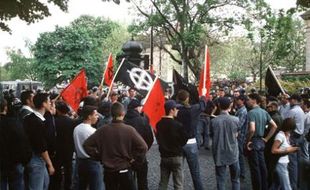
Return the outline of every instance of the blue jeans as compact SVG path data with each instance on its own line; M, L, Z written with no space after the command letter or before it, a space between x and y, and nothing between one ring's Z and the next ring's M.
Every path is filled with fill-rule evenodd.
M253 190L268 190L267 171L264 156L265 142L260 138L253 138L252 141L252 146L253 150L250 151L248 159L249 159L249 163L251 174L252 186Z
M275 171L276 171L277 176L277 180L275 180L272 186L272 189L279 190L277 189L286 190L291 190L290 180L289 179L288 168L288 164L284 163L277 163Z
M24 167L21 165L23 164L17 164L13 166L12 167L1 171L1 185L0 189L3 190L11 189L16 190L23 190L25 189L24 180Z
M243 143L238 141L239 157L240 174L240 177L245 177L245 161L243 151L244 151L243 147L244 145Z
M197 123L197 135L196 133L197 144L200 146L204 146L205 148L209 148L209 132L210 118L205 116L200 116L200 117Z
M239 178L240 174L239 162L232 163L234 164L229 165L230 172L232 185L232 190L240 190L240 182ZM218 190L226 190L227 188L225 186L227 171L227 166L225 165L223 166L215 166L216 173L217 187Z
M103 171L102 166L99 161L95 161L90 159L78 159L78 166L79 186L79 190L85 190L89 188L89 190L104 190L103 175Z
M195 190L202 190L203 188L203 187L200 175L200 170L198 156L199 152L198 151L198 147L197 143L193 144L186 144L183 148L184 154L188 164L193 182Z
M27 164L28 178L29 176L28 183L28 189L31 190L46 190L48 189L49 181L49 177L45 162L41 156L37 154L33 154L31 159L29 163Z
M289 161L288 167L289 175L291 186L293 190L297 190L298 189L299 175L299 165L301 157L301 150L297 151L299 152L291 153L289 155ZM295 145L301 147L302 147L302 142L303 137L296 134L297 133L292 132L290 137L290 141L291 145Z

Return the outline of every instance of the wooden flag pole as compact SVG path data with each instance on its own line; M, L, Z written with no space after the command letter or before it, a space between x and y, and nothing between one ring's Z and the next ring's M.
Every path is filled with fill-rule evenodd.
M110 86L106 97L109 98L109 96L111 92L113 87L114 81L121 67L125 60L125 58L123 58L114 76L113 77L112 81Z
M206 76L207 72L206 68L206 64L208 60L208 47L206 44L205 49L205 60L203 68L204 68L203 78L203 82L202 95L205 96L207 92L205 91L207 91L206 86L206 79L207 81Z

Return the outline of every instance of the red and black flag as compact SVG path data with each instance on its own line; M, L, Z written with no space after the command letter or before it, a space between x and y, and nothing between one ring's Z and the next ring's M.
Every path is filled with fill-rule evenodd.
M86 74L85 69L82 69L78 74L65 89L61 92L60 96L62 96L63 100L69 104L73 110L77 111L79 107L80 102L82 99L83 98L87 96L87 85Z
M150 121L150 124L153 128L155 132L156 130L156 126L157 122L161 119L161 117L165 115L164 105L165 101L165 99L163 91L160 80L157 77L152 85L152 87L147 96L143 107L143 112L149 117Z
M149 91L150 91L156 76L148 71L143 69L132 63L128 61L127 61L120 65L120 66L115 76L114 82L120 82L125 85L133 88L143 96L146 96ZM168 84L162 80L159 79L161 83L165 90L168 86Z
M107 64L106 68L104 72L102 81L101 85L103 85L103 81L107 86L110 86L112 82L113 78L113 61L112 54L110 53Z

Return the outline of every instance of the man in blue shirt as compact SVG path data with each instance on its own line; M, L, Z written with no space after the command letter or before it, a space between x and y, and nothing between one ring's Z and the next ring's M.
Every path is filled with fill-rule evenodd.
M237 111L235 115L236 116L239 118L239 131L238 138L239 156L240 174L240 178L245 178L245 165L243 151L244 144L246 139L247 125L247 110L245 106L245 105L247 98L245 95L238 95L240 96L236 97Z
M227 97L220 97L218 100L219 106L221 111L219 116L211 120L211 135L213 140L212 147L213 156L215 164L217 187L218 190L223 190L228 189L225 187L227 168L229 166L231 178L232 186L233 190L240 190L240 183L239 179L240 171L239 163L238 142L237 138L238 134L239 126L239 120L237 117L229 115L229 111L231 110L232 104L231 100Z
M298 183L300 175L299 169L300 169L299 163L304 160L301 159L307 160L306 156L305 155L307 154L302 154L305 152L303 148L304 141L303 137L304 129L305 114L300 106L301 99L300 95L296 94L294 94L290 96L289 100L290 104L290 108L286 115L286 118L293 118L296 124L296 129L291 133L290 138L290 144L298 146L302 148L297 152L289 154L289 158L290 162L289 162L288 166L290 181L293 190L298 189Z

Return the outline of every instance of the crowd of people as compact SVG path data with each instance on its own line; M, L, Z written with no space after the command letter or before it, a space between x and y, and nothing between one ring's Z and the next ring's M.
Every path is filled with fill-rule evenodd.
M23 91L19 100L10 96L0 100L0 190L48 190L72 189L77 190L148 190L148 161L145 154L156 141L161 158L160 165L160 178L158 189L163 190L168 189L169 178L172 174L174 190L184 190L184 160L188 163L194 189L198 190L209 189L203 186L199 163L199 149L206 149L212 151L215 169L217 189L222 190L226 189L227 171L229 167L232 190L240 190L240 184L246 177L245 170L247 160L249 165L253 190L286 190L309 189L309 156L310 96L295 94L291 95L281 94L277 97L264 97L252 90L249 94L242 88L235 87L230 90L220 88L208 97L202 96L195 104L190 104L190 94L185 90L178 90L175 101L170 98L169 92L166 93L165 114L155 126L150 126L149 119L142 111L141 99L133 88L122 94L112 92L108 98L96 88L91 89L88 96L82 99L79 110L75 112L58 95L43 92Z

